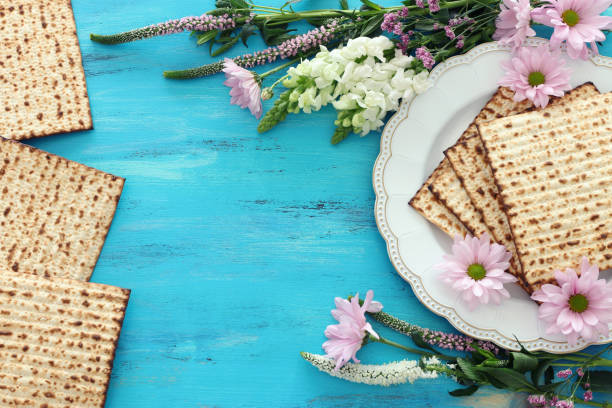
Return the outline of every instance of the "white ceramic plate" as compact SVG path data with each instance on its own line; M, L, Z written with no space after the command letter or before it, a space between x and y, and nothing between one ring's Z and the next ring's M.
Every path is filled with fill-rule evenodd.
M378 228L386 242L390 259L399 273L411 286L415 294L425 306L435 313L446 318L458 330L472 337L493 342L507 349L520 349L515 337L529 350L543 350L554 353L564 353L580 350L591 344L581 340L572 347L560 336L546 335L544 326L537 318L537 305L516 285L506 285L513 297L499 306L489 305L470 311L457 293L438 280L439 271L433 268L451 248L452 240L426 220L408 205L408 201L443 158L443 150L452 145L471 122L494 92L503 73L499 63L510 58L509 48L493 43L485 43L461 56L454 57L437 66L431 73L433 87L424 94L403 103L399 111L389 120L382 134L380 152L373 171L373 182L377 197L375 211ZM588 61L567 61L573 71L572 78L574 86L592 80L602 93L612 91L612 58L597 56ZM612 324L609 335L601 337L596 343L612 342ZM530 38L528 45L540 45L547 40Z

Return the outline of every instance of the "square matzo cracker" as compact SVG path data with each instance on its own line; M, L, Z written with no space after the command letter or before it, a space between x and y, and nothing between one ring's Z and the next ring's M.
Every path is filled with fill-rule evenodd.
M3 97L0 103L0 137L18 140L92 128L92 122L83 67L70 0L12 0L0 2L0 93Z
M85 166L17 142L0 138L0 270L25 271L47 276L56 276L84 280L89 280L109 230L124 183L124 179Z

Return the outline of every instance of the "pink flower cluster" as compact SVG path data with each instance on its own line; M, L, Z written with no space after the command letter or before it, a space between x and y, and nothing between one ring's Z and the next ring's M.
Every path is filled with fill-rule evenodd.
M432 13L440 11L440 9L439 0L428 0L428 4L430 12L432 12Z
M333 40L339 28L337 20L334 20L321 27L311 30L304 34L285 41L277 46L268 48L251 54L247 54L233 59L238 65L249 68L263 64L273 62L279 59L284 59L296 56L299 53L306 52L320 46L328 43Z
M139 39L149 38L150 37L177 33L185 31L201 31L224 30L236 28L236 17L241 17L237 15L224 14L219 16L204 14L200 16L192 16L171 20L161 23L152 25L139 29Z
M403 34L401 19L407 17L409 12L408 8L404 7L402 9L396 12L389 13L385 13L383 22L381 25L381 29L386 32L394 34L398 36L402 36Z
M431 54L427 49L427 48L423 46L416 49L415 54L416 58L422 61L424 66L428 69L431 69L434 65L435 64L435 60Z
M429 344L440 348L459 351L466 351L470 352L474 350L472 344L476 342L478 346L482 349L490 351L499 355L500 349L493 343L474 339L466 336L454 334L450 334L439 331L435 331L423 328L422 337L425 342Z

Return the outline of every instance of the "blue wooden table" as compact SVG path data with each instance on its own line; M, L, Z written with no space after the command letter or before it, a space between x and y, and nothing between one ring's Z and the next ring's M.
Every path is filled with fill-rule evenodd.
M386 389L349 383L321 374L300 358L299 351L321 352L325 326L334 322L329 313L335 297L373 289L388 311L425 327L450 331L452 326L423 307L391 266L374 220L371 171L379 149L379 135L353 136L335 148L329 142L335 116L331 108L314 115L295 115L266 135L256 133L257 122L247 112L229 104L228 88L222 86L222 76L181 82L163 79L163 69L181 69L213 61L206 47L196 48L194 39L182 34L116 46L93 44L88 33L111 33L187 15L199 15L213 7L213 0L164 1L160 0L73 0L73 4L88 85L95 130L44 138L30 142L35 146L128 179L118 209L92 280L133 289L117 353L108 396L107 407L451 407L520 405L525 397L486 388L470 398L456 399L446 393L457 385L444 377ZM359 353L364 362L383 362L408 357L383 345L373 343ZM300 2L299 8L323 8L331 6L328 0ZM263 47L261 40L252 36L249 50ZM388 338L403 340L402 336L380 329ZM241 45L229 55L236 55L247 50ZM612 56L610 43L601 50Z

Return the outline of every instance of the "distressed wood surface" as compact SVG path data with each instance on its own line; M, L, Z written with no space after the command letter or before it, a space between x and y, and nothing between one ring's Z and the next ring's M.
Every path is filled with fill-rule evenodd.
M92 280L133 289L119 345L108 396L107 407L357 407L361 406L420 407L519 406L525 398L487 388L470 398L456 399L446 393L457 385L444 377L386 389L348 383L317 372L300 358L299 351L321 352L324 328L333 321L329 313L335 297L373 289L387 310L421 326L451 331L451 326L421 305L392 267L374 221L371 171L379 149L379 134L360 138L354 135L335 148L329 144L334 114L330 108L314 115L294 115L267 135L256 134L256 122L247 112L229 104L229 96L220 76L189 81L169 81L160 76L164 69L180 69L213 61L205 47L196 48L194 39L182 34L116 46L93 44L88 33L111 33L187 15L199 15L213 6L213 0L163 1L159 0L73 0L73 6L82 50L95 130L31 140L30 144L127 179L116 216ZM360 352L361 361L376 363L407 357L403 354L374 343ZM329 1L302 1L300 8L330 7ZM261 41L252 36L249 50L263 47ZM381 328L391 339L407 340ZM246 52L240 45L230 55ZM612 54L610 42L601 51Z

